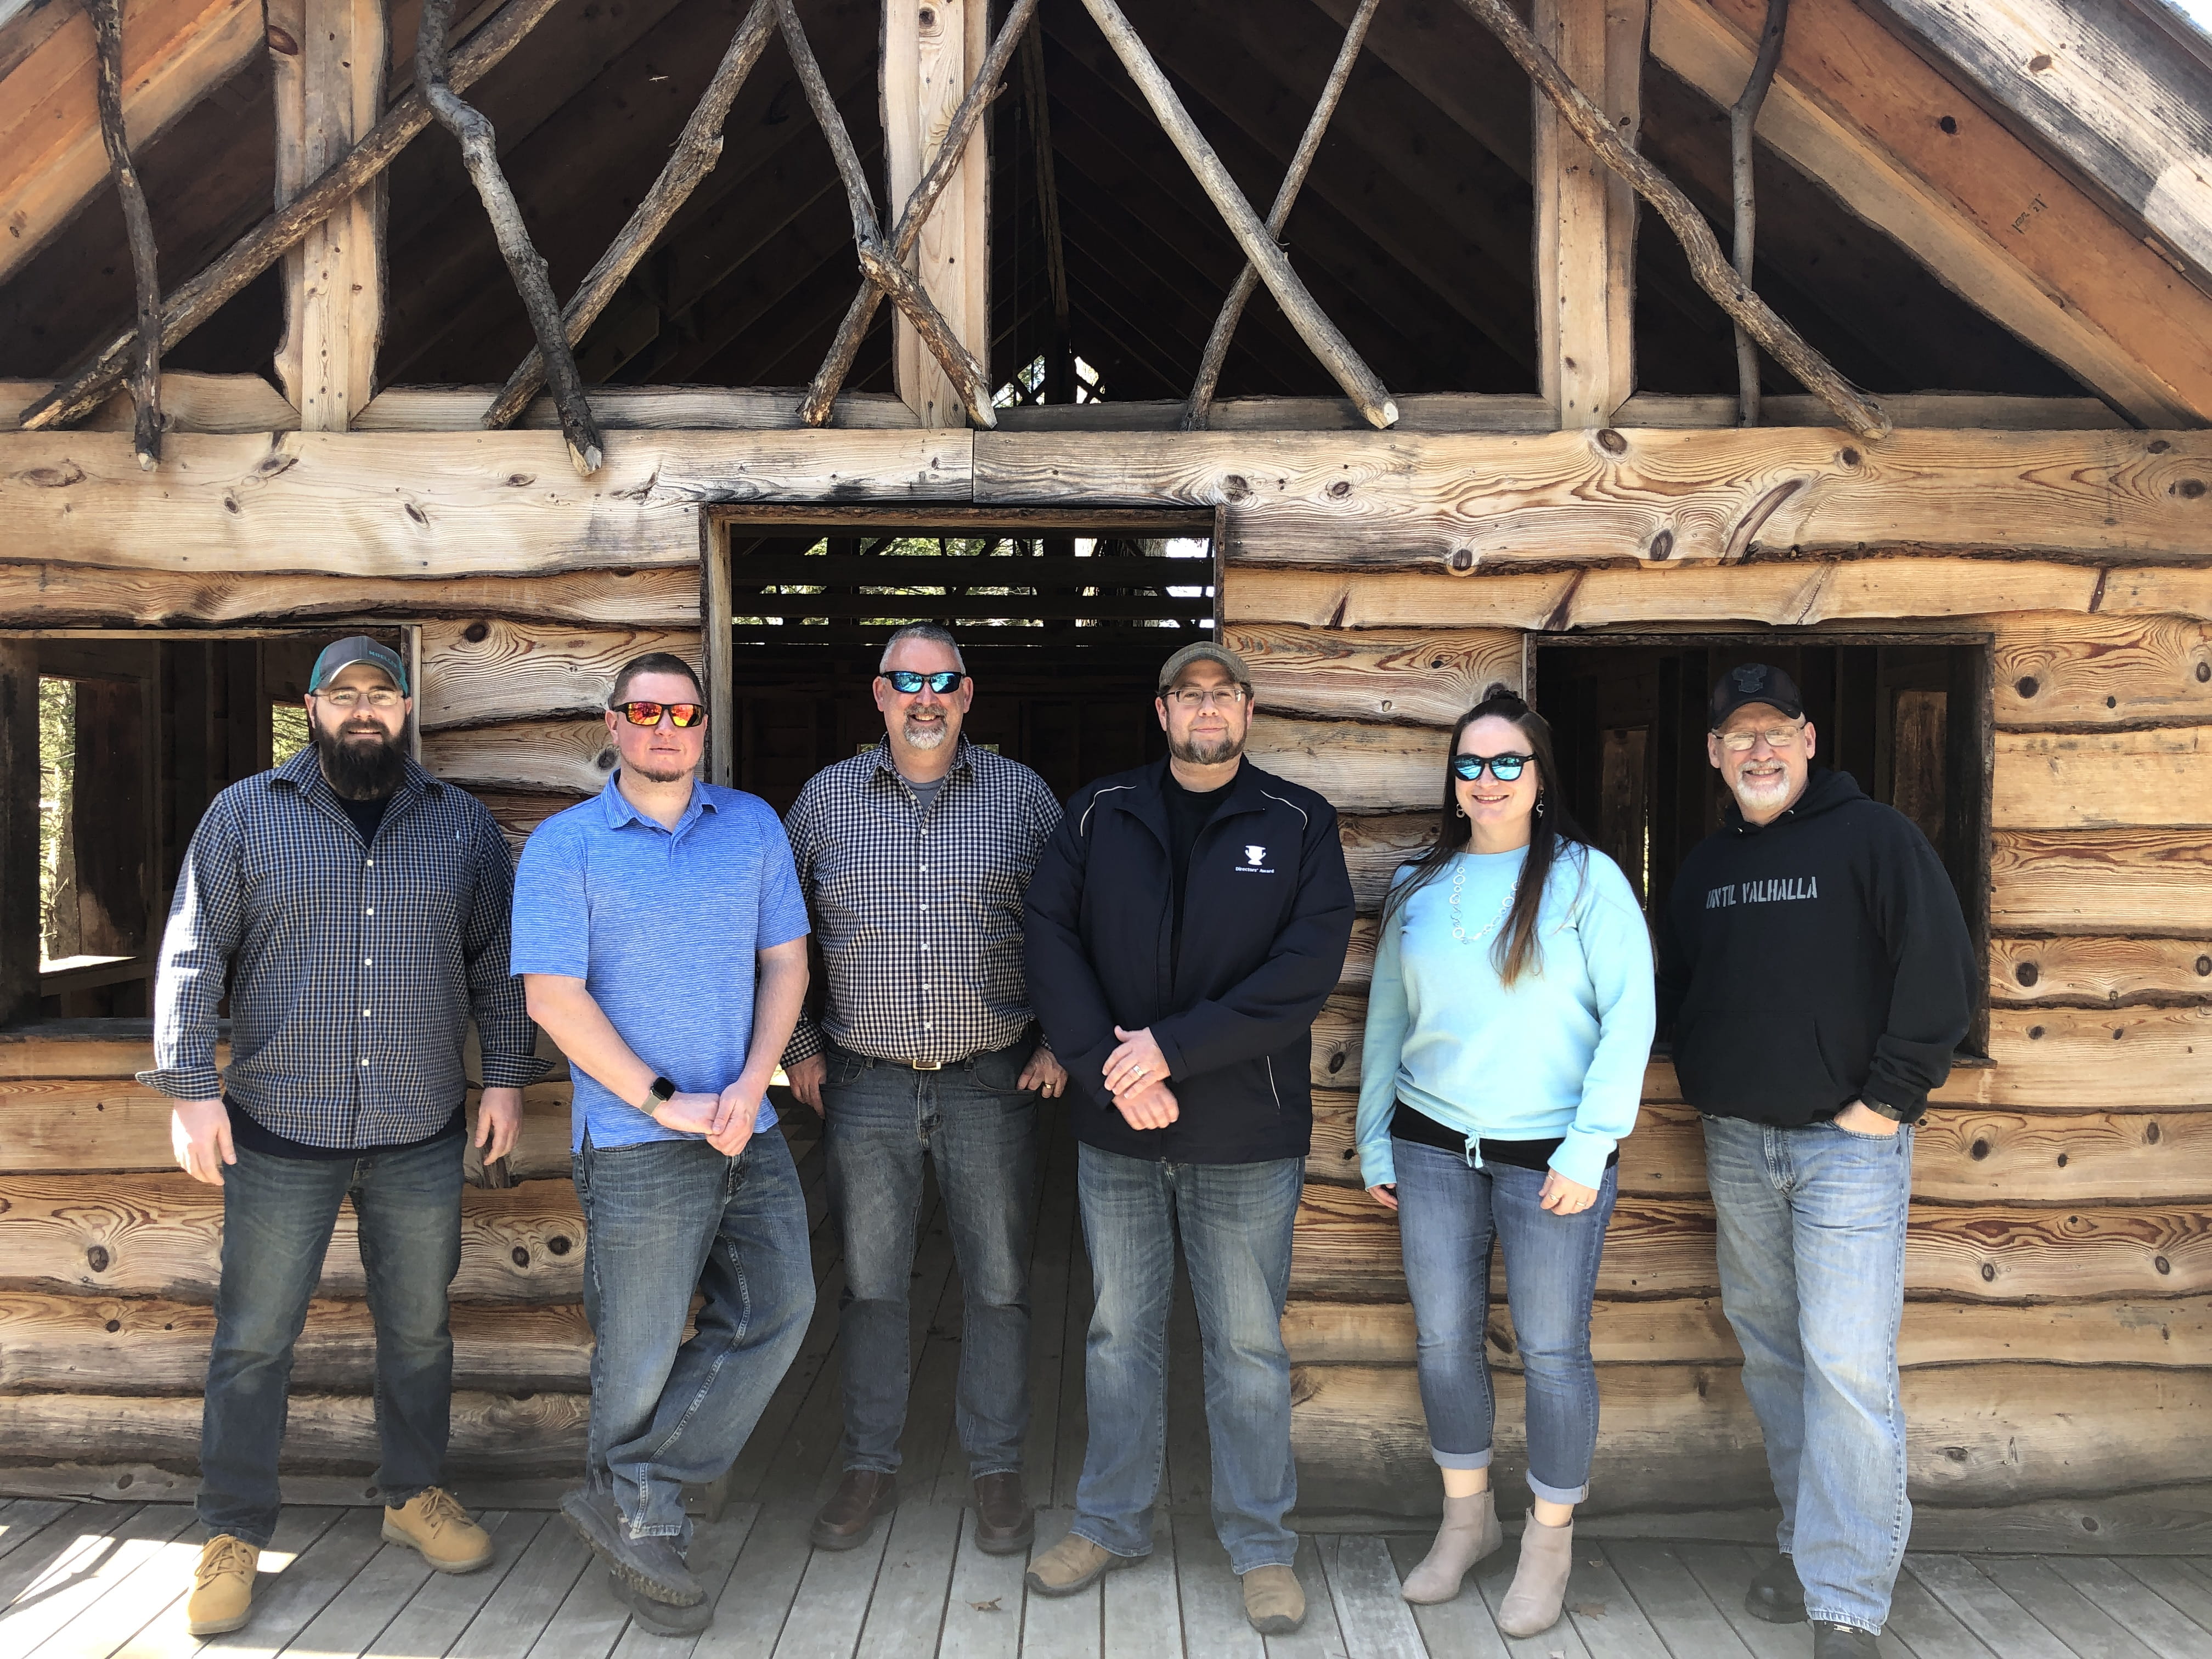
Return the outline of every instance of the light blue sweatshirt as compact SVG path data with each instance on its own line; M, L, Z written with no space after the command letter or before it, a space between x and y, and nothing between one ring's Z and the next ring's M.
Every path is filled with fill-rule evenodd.
M1583 1186L1599 1186L1609 1157L1634 1127L1655 1024L1652 954L1646 923L1625 875L1604 854L1569 842L1554 861L1539 915L1540 963L1508 988L1495 967L1494 946L1507 924L1501 918L1527 852L1461 854L1389 920L1378 941L1364 1041L1357 1138L1364 1185L1395 1182L1389 1125L1398 1099L1467 1136L1468 1155L1480 1164L1480 1141L1563 1139L1550 1166ZM1451 896L1457 878L1462 940L1453 937Z

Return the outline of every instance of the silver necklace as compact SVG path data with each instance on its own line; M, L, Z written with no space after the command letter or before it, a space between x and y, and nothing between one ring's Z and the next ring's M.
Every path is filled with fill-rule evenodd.
M1495 915L1470 940L1465 931L1462 910L1462 898L1467 866L1462 865L1455 867L1449 897L1449 916L1452 937L1458 942L1479 944L1499 927L1510 911L1516 894L1514 884L1509 884L1504 899Z

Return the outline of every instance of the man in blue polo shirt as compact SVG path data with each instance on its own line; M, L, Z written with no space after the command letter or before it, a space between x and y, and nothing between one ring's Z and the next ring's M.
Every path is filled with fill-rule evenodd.
M707 714L699 680L682 659L658 652L633 659L617 675L605 720L621 764L598 797L546 820L529 838L517 871L512 958L535 1018L570 1060L575 1181L586 1222L584 1304L596 1338L586 1486L564 1499L563 1510L609 1568L617 1593L646 1629L669 1635L703 1631L712 1617L712 1597L687 1568L683 1485L715 1478L735 1460L798 1350L815 1300L804 1198L789 1152L764 1091L798 1018L806 983L806 915L780 820L757 797L697 781ZM704 1297L690 1340L683 1336L695 1292Z

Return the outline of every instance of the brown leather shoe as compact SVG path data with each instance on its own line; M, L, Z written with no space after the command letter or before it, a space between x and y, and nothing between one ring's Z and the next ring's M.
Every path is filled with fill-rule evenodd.
M1035 1512L1025 1498L1020 1473L1008 1472L981 1476L973 1482L977 1511L975 1538L977 1547L987 1554L1003 1555L1028 1551L1034 1540Z
M832 1550L856 1548L868 1538L878 1518L897 1506L896 1477L890 1473L864 1469L847 1469L836 1491L820 1512L809 1534L813 1547Z

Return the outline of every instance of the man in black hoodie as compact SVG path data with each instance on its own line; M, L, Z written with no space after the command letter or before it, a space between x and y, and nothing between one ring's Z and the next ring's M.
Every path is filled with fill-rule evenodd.
M1085 1345L1089 1438L1071 1534L1033 1564L1027 1582L1042 1595L1070 1595L1148 1554L1163 1455L1165 1341L1178 1230L1193 1283L1201 1327L1216 1528L1243 1586L1248 1619L1264 1634L1297 1629L1305 1606L1293 1571L1297 1537L1282 1522L1295 1501L1289 1364L1280 1338L1295 1212L1310 1141L1310 1026L1342 970L1354 904L1333 808L1318 794L1261 771L1242 757L1253 710L1249 669L1233 651L1203 642L1179 650L1161 670L1156 710L1169 738L1170 759L1098 781L1077 793L1040 859L1026 895L1027 983L1047 1036L1069 1073L1071 1115L1079 1145L1079 1194L1097 1303Z
M1817 738L1794 682L1778 668L1749 663L1724 674L1712 692L1707 755L1735 796L1721 830L1692 849L1676 879L1660 933L1659 1006L1685 1098L1703 1114L1723 1306L1745 1355L1743 1384L1760 1421L1780 1506L1779 1557L1753 1581L1746 1607L1770 1622L1814 1621L1816 1659L1871 1659L1909 1534L1905 1429L1897 1363L1913 1126L1969 1027L1977 967L1959 902L1935 851L1909 819L1866 797L1847 774L1811 769Z

